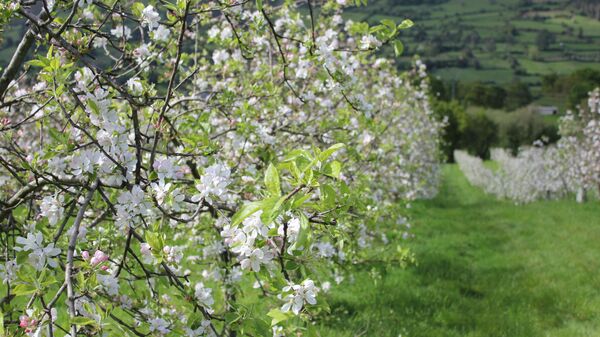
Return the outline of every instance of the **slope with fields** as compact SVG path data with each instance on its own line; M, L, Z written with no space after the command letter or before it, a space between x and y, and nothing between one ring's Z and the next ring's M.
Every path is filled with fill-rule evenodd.
M331 294L329 300L333 313L332 317L321 329L321 336L428 336L534 337L541 336L566 337L600 335L600 280L597 271L600 267L598 239L600 235L600 206L596 203L578 204L570 200L537 202L523 206L495 200L469 185L457 166L449 165L444 168L444 184L437 199L414 203L411 212L416 220L414 246L417 264L406 269L388 268L375 264L358 268L353 284ZM369 275L376 272L382 275L375 285Z
M383 19L399 20L410 17L417 25L403 37L406 47L406 55L401 61L407 64L416 53L421 56L436 74L449 81L485 81L503 83L518 79L535 85L539 84L540 76L553 73L565 74L584 67L600 69L600 21L592 17L584 16L585 12L567 1L472 0L411 1L397 0L374 1L367 6L353 9L349 14L350 19L377 22Z

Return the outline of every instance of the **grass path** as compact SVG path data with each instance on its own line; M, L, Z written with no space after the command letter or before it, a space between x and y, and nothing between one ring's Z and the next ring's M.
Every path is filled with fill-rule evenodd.
M369 275L369 267L357 270L355 282L333 292L328 299L334 315L321 329L321 336L466 336L549 337L600 336L600 205L596 203L578 204L567 200L538 202L523 206L495 200L469 185L456 166L447 166L444 170L444 183L437 199L415 203L410 211L413 218L415 238L412 243L419 264L405 270L389 268L375 285Z

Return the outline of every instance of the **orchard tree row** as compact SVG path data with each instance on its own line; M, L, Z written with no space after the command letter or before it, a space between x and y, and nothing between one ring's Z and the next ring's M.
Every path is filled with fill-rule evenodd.
M323 294L333 285L341 287L351 279L344 266L379 259L384 248L398 253L382 263L403 265L411 257L401 240L409 236L403 209L410 200L435 195L439 168L438 136L442 125L430 112L425 66L417 61L412 72L398 73L393 61L376 55L381 47L403 52L399 35L413 23L384 21L378 26L342 20L341 11L349 1L285 1L272 5L264 1L229 1L26 0L1 2L1 24L24 19L29 27L0 80L0 336L267 336L314 335L314 322L328 310Z

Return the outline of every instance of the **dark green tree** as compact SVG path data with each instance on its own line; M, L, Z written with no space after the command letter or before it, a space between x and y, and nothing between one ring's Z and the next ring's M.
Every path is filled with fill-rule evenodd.
M467 123L462 136L461 147L465 149L470 153L478 156L484 159L488 159L490 155L490 148L497 142L498 126L488 117L482 112L479 113L467 115Z
M460 148L463 136L463 132L467 124L467 115L464 109L460 103L456 101L451 101L447 102L438 100L434 102L433 109L438 118L445 121L446 125L443 131L442 142L442 150L448 162L454 162L453 151Z
M526 105L532 102L533 96L529 89L529 85L526 84L517 80L509 84L506 88L506 97L504 103L505 109L509 110L513 110Z
M536 36L535 43L538 48L543 51L549 49L552 44L556 42L556 36L555 34L544 29L539 31L538 32Z

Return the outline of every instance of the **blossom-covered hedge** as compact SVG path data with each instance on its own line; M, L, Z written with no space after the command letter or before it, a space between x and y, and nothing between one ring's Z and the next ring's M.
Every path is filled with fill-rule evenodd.
M600 88L590 93L587 106L580 108L576 114L570 111L559 121L561 139L555 144L546 146L539 140L534 146L521 148L517 156L513 156L504 149L492 149L491 158L497 167L493 168L486 166L481 159L471 156L463 151L455 151L455 158L462 171L471 184L481 187L488 193L520 203L526 203L541 199L557 198L575 193L578 201L584 201L586 194L600 192Z

